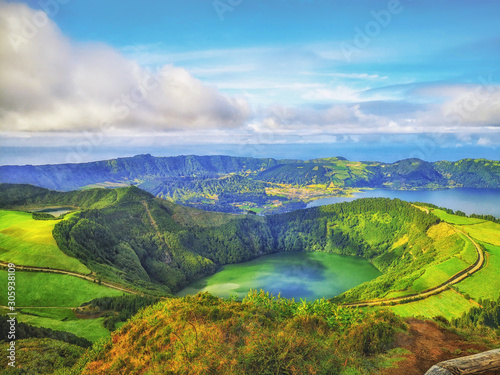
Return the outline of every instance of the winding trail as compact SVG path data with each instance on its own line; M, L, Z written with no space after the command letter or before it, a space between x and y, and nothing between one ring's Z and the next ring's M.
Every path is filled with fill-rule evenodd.
M384 305L393 304L406 303L423 299L440 293L446 290L450 286L462 281L482 268L485 260L484 254L479 244L476 243L469 235L453 226L449 224L448 225L458 233L463 235L469 239L475 247L478 257L475 263L454 275L443 283L432 288L426 290L419 293L411 294L405 296L386 299L381 299L365 301L353 303L349 303L342 305L348 307L360 307Z
M87 275L75 272L58 269L51 268L39 267L20 265L16 265L15 270L20 270L40 272L52 273L69 275L93 282L97 282L96 277L92 277L93 273ZM129 293L134 294L142 294L138 292L115 284L107 282L101 281L101 285L107 286L107 287ZM9 268L8 265L10 263L0 261L0 268Z

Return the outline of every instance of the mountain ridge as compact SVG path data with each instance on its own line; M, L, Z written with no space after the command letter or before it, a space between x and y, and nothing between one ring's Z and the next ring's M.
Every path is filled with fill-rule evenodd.
M219 155L200 156L194 155L184 155L169 157L154 157L147 153L137 156L77 164L53 164L37 166L0 166L0 183L29 184L59 191L67 191L97 187L113 188L134 185L159 197L178 203L210 211L238 213L248 210L265 214L283 212L305 207L307 202L313 199L335 196L350 196L361 189L370 188L400 190L431 190L461 187L500 189L500 162L486 159L463 159L456 162L441 161L429 162L414 158L401 160L391 163L350 161L342 157L321 158L308 160L238 157Z

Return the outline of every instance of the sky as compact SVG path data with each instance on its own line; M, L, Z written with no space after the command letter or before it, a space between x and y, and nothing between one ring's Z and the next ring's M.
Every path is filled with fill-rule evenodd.
M153 151L158 156L176 153L225 153L251 156L305 158L342 154L367 160L418 157L427 160L467 157L499 158L500 149L500 1L430 0L164 0L56 0L10 1L0 0L0 163L78 162Z

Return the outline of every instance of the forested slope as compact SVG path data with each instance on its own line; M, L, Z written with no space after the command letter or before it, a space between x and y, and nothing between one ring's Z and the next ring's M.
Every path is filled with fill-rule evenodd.
M24 185L2 184L0 188L0 207L11 207L8 200L13 199L16 208L50 205L72 205L79 210L56 224L53 233L58 245L64 252L81 260L84 264L103 278L153 293L165 293L178 291L189 282L216 271L221 265L249 260L264 254L287 251L325 251L348 255L360 256L370 260L384 275L350 292L349 299L382 296L390 290L399 289L412 282L423 272L424 268L445 256L428 230L439 222L438 218L402 201L383 198L371 198L265 217L212 213L177 205L155 197L137 188L99 189L62 193Z

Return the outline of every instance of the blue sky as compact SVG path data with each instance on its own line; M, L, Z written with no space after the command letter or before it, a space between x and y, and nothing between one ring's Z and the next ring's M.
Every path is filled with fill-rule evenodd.
M284 0L240 0L98 1L94 0L0 1L1 32L0 67L3 72L0 89L0 130L3 134L0 146L25 147L46 145L79 148L79 154L86 160L93 151L108 145L148 145L229 144L302 144L351 142L363 147L384 137L383 147L399 146L402 137L414 145L421 139L434 138L436 147L488 149L488 155L500 148L500 1L414 1ZM44 22L42 11L49 15Z

